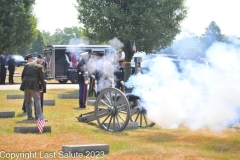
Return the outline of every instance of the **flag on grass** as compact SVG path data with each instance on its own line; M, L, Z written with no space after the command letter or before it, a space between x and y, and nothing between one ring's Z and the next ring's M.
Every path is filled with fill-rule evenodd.
M45 120L43 119L38 118L37 125L37 127L40 133L44 132L43 131L44 126L45 124Z
M132 47L132 49L135 53L136 51L136 47L135 40Z

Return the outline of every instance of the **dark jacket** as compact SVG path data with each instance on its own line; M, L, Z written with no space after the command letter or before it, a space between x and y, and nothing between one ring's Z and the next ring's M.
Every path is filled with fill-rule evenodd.
M85 77L87 80L87 75L85 74L87 71L86 61L83 59L78 63L77 67L78 81L78 83L86 81L85 80ZM85 65L85 69L84 67Z
M15 68L15 62L14 58L10 57L8 60L8 70L14 70Z
M125 68L122 66L120 66L116 69L118 70L114 73L116 77L117 82L118 81L123 81L124 80L124 76Z
M20 90L24 91L26 89L30 89L38 92L39 90L39 82L44 85L41 87L45 88L44 78L43 67L42 65L38 64L35 62L29 62L31 63L27 63L24 68L21 76L22 82L21 87L20 85Z
M5 65L6 65L6 61L5 58L4 58L0 56L0 57L1 71L2 71L6 70Z

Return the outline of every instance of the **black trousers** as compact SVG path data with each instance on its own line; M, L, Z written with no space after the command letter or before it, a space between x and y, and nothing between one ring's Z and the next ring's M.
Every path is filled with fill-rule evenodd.
M0 83L1 84L5 84L6 76L6 69L2 69L0 73L1 74L0 78L1 76Z
M9 84L14 84L13 78L14 72L14 68L13 70L9 70Z

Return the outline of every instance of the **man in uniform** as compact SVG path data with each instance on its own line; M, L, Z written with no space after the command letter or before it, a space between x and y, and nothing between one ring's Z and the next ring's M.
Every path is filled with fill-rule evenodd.
M13 54L11 53L7 62L8 62L9 77L9 84L14 84L13 77L16 66L15 61L13 57Z
M103 89L111 87L114 87L114 67L112 63L112 58L113 58L110 54L106 54L103 52L99 52L98 54L98 58L96 62L96 72L95 76L97 81L97 97Z
M44 93L46 93L46 82L44 79L44 85L40 84L39 83L39 88L40 92L39 90L41 105L41 109L43 113L43 101ZM37 58L37 64L39 64L43 66L44 69L44 57L42 55L38 55ZM36 112L36 105L34 101L34 103L35 117L37 115ZM42 87L45 86L44 88Z
M83 109L86 108L86 98L87 94L88 80L87 64L88 58L88 52L85 52L81 54L81 58L82 57L80 62L78 63L77 68L78 79L79 87L79 107Z
M115 71L116 81L116 86L114 86L124 92L125 90L124 79L125 65L125 59L121 59L120 61L119 59L119 65L116 72Z
M0 83L1 81L1 60L0 62Z
M88 96L91 97L93 96L96 97L95 86L95 77L96 67L97 53L95 52L94 51L91 55L91 57L88 62L88 71L90 78L89 89Z
M24 60L27 60L28 64L29 63L34 61L32 57L33 57L33 54L30 54L26 55ZM23 102L22 109L24 113L26 112L25 99Z
M1 76L0 83L1 84L5 84L6 74L6 66L5 68L6 63L5 54L2 52L0 56L0 61L1 67L0 65L1 69L1 75L0 78Z
M26 64L22 72L22 77L21 75L22 83L20 87L20 90L24 91L24 98L28 120L32 120L33 119L32 112L32 97L33 97L36 107L37 118L41 119L45 119L41 110L41 105L39 91L39 84L40 84L44 85L41 87L45 88L44 83L44 79L43 66L32 61ZM26 56L26 59L29 59L28 58L32 59L32 54Z

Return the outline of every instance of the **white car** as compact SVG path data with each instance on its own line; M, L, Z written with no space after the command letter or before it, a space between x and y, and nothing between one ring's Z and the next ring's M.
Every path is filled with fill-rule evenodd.
M24 60L23 56L19 55L14 55L13 57L15 61L17 67L22 66L26 66L24 65L28 62L25 60Z

